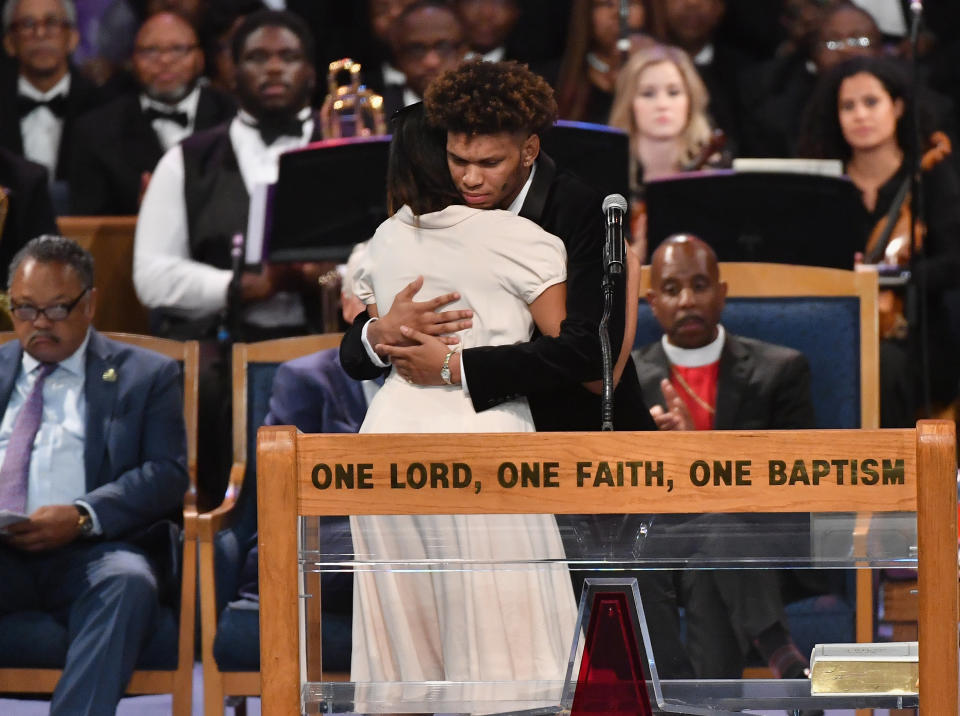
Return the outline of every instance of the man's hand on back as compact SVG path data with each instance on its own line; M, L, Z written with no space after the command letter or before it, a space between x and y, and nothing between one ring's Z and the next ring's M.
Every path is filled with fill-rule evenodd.
M422 275L409 284L397 294L389 311L377 321L371 323L368 329L367 338L370 344L381 357L386 357L386 352L382 350L382 346L411 346L417 343L401 333L401 327L406 326L417 332L434 337L446 345L453 345L459 342L459 338L449 334L471 327L473 312L467 309L438 312L440 308L460 298L459 293L449 293L423 302L413 301L414 297L424 284Z
M401 333L410 345L406 346L386 346L381 344L374 347L378 354L387 355L398 374L409 382L418 385L442 385L441 372L445 358L450 351L449 344L435 337L413 330L406 326L401 326ZM460 355L458 350L450 356L448 367L451 373L451 384L461 384Z

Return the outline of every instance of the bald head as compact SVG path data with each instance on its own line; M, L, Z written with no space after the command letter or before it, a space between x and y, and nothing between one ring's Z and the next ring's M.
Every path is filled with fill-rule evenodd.
M716 339L720 317L725 303L727 287L719 278L717 258L713 249L700 239L691 235L674 235L665 240L653 254L651 269L651 286L646 296L654 314L671 344L684 348L699 348Z
M192 90L203 69L203 55L199 48L196 33L187 20L175 13L161 12L150 17L144 22L136 36L133 58L134 71L141 86L148 96L162 102L177 103Z

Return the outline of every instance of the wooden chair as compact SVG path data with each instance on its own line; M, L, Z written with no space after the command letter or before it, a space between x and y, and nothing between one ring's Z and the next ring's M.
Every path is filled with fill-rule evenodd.
M232 609L226 603L236 594L245 544L255 535L257 527L256 502L256 454L255 435L267 415L274 374L281 363L322 350L339 346L341 334L325 334L233 345L233 462L229 482L222 504L214 510L199 515L200 592L205 715L223 714L225 696L258 696L261 690L258 611Z
M298 549L298 517L322 515L488 514L513 513L583 514L646 513L654 503L660 513L794 512L801 503L805 512L847 512L851 502L876 514L916 512L920 581L920 656L919 697L925 714L956 714L958 705L958 622L960 607L956 586L956 466L954 425L941 421L922 421L914 430L722 431L699 433L635 433L403 435L403 441L392 435L302 435L291 427L263 427L258 434L258 491L263 695L263 713L288 714L304 711L303 697L319 693L316 683L304 690L312 666L304 661L301 639L301 557L324 564L324 556L301 555ZM886 459L903 468L882 484L841 484L835 476L816 485L777 485L763 477L770 460L846 460L867 457ZM454 460L469 466L473 483L482 483L482 491L427 484L418 490L392 488L391 465L450 463ZM664 485L578 484L578 463L614 465L641 457L657 461ZM555 464L556 486L548 491L538 484L500 485L497 476L505 460ZM735 487L720 481L699 487L690 479L690 471L700 460L709 465L737 459L750 463L753 480ZM318 465L337 474L346 474L362 462L368 489L351 489L351 484L316 485ZM430 693L431 684L403 684L413 700ZM403 704L380 704L391 712L405 710ZM448 703L441 710L470 710ZM417 569L429 569L420 558ZM349 695L342 708L352 708Z
M106 217L94 216L73 217L59 217L58 223L61 234L76 241L93 255L96 267L95 286L100 297L93 326L102 331L120 331L139 334L148 332L148 310L140 303L133 285L132 270L134 238L137 216Z
M791 347L806 354L811 370L811 390L818 429L878 428L879 424L879 354L877 310L877 283L875 271L850 271L816 267L755 263L720 263L720 278L728 283L728 298L722 321L728 332ZM844 631L843 622L854 617L843 614L848 608L856 614L853 632L842 638L873 642L873 571L858 570L850 597L856 604L848 607L845 602L811 598L787 606L787 616L802 651L817 640L824 641L824 632ZM645 300L650 283L650 266L643 267L637 337L638 347L659 339L662 333ZM769 676L769 669L749 669L750 675ZM862 523L858 534L862 534L868 525ZM835 622L828 629L828 618Z
M178 607L161 607L157 629L142 651L140 660L128 686L127 693L133 695L169 693L173 695L173 715L188 716L191 712L196 602L196 469L199 344L195 341L181 342L147 336L118 333L104 333L109 338L154 351L181 363L184 394L184 415L187 431L187 456L190 487L184 499L181 583ZM30 613L40 618L28 631L20 627L16 646L5 645L0 651L22 656L29 635L36 630L43 667L0 668L0 693L52 693L61 675L61 670L53 665L62 664L66 650L48 649L54 642L66 642L65 629L46 614ZM17 614L2 617L0 632L13 637L7 629L16 622L8 622ZM17 339L13 333L2 333L0 337L0 344ZM63 632L59 640L49 638Z

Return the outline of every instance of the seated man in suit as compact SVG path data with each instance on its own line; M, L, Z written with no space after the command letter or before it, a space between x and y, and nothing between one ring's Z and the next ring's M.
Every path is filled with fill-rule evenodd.
M73 0L7 0L3 10L4 49L17 61L17 77L0 91L0 146L46 167L51 180L55 181L54 194L55 205L61 212L67 208L66 175L73 145L71 136L75 121L82 114L101 102L101 93L85 78L70 68L69 58L77 44L76 11Z
M56 232L57 228L55 216L48 185L48 174L44 167L21 157L0 146L0 187L6 194L7 203L4 216L0 220L0 290L6 289L9 264L14 255L33 237L43 234Z
M154 625L162 574L153 562L162 555L148 552L142 540L161 519L177 514L188 486L185 429L177 363L154 353L108 340L91 328L96 302L91 255L68 239L43 235L29 242L11 264L10 292L14 325L18 340L0 346L0 508L27 517L8 526L0 542L0 614L45 610L66 624L71 635L64 670L52 697L52 715L113 714Z
M652 406L676 392L687 407L688 427L697 430L732 429L801 429L814 427L809 368L805 357L794 350L726 333L720 323L727 287L720 279L715 252L704 242L694 236L678 235L666 239L653 254L648 302L664 333L663 340L633 351L645 402ZM793 643L786 622L781 594L781 578L777 570L689 569L676 574L679 600L686 607L688 652L699 678L740 678L751 646L755 647L778 677L795 678L802 676L807 661ZM666 529L662 538L676 540L712 534L705 524L716 524L716 539L705 538L719 548L723 530L737 530L732 516L704 516ZM690 544L692 550L700 554L711 545Z
M68 172L71 190L71 211L79 215L130 215L137 213L143 188L162 154L196 131L210 128L228 120L236 112L233 100L226 95L197 83L205 65L195 30L179 15L163 12L148 18L137 33L132 59L134 75L141 89L139 93L123 96L81 118L77 123L73 156Z

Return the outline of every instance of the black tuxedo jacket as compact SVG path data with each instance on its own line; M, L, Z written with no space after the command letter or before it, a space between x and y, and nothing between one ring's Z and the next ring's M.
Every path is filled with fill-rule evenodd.
M715 421L715 429L728 430L808 429L816 426L811 398L809 365L803 354L789 348L727 333L720 360ZM651 405L665 403L659 383L670 376L670 365L661 343L657 341L635 351L633 355L644 398Z
M0 288L7 285L8 266L14 255L31 239L42 234L57 233L57 226L48 186L48 175L45 167L25 159L0 147L0 185L7 190L9 203L7 214L0 237Z
M74 148L67 174L71 191L71 211L78 215L132 215L138 212L142 173L152 172L163 153L159 139L141 107L139 94L128 94L94 110L78 120L74 132ZM200 131L228 121L236 112L235 104L230 97L214 89L203 87L201 91L193 130Z
M538 431L601 429L600 398L580 386L584 382L601 378L601 357L598 326L602 311L602 249L605 231L601 196L572 174L558 170L552 160L541 152L529 192L519 214L562 239L567 251L567 315L558 338L537 335L529 343L471 348L463 352L462 361L473 406L478 412L512 399L527 396ZM628 364L615 394L615 426L621 430L643 430L655 427L643 400L634 368ZM371 379L381 372L368 358L361 342L361 329L370 316L360 313L341 343L341 362L345 370L355 379ZM625 299L622 285L614 302L615 310L611 322L611 345L620 346L623 328Z
M95 85L76 71L71 70L70 90L68 94L62 134L58 152L57 173L56 180L67 179L67 169L70 165L74 147L72 134L75 124L80 116L96 107L104 101L104 95ZM3 81L2 98L0 98L0 146L18 155L23 156L23 142L16 105L18 76L14 73Z

